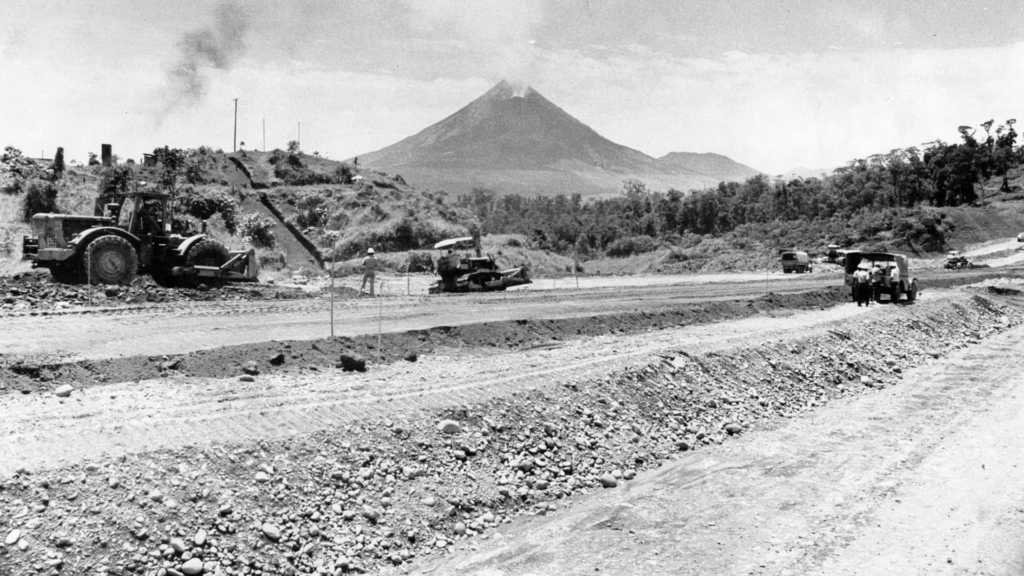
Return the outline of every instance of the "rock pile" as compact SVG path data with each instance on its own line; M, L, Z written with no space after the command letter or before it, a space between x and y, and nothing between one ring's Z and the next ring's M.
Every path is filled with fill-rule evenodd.
M94 305L107 307L131 305L135 304L222 300L227 301L273 299L294 299L314 297L318 295L296 288L289 288L268 284L230 284L218 289L162 288L147 276L140 276L129 286L97 286L92 288L92 300ZM87 305L90 298L90 287L84 284L61 284L53 281L46 270L35 270L30 272L8 276L0 276L0 312L58 311Z
M489 537L495 528L521 514L549 514L563 497L587 491L617 489L640 472L689 450L696 450L840 397L898 383L903 370L1021 323L1022 315L977 295L954 303L901 309L898 317L872 317L819 337L732 350L727 354L692 355L679 350L650 365L601 379L542 386L479 404L455 406L436 414L399 414L293 440L150 453L33 474L24 471L0 482L0 535L5 535L0 564L20 573L186 574L343 574L403 565L422 556L449 552L468 539Z

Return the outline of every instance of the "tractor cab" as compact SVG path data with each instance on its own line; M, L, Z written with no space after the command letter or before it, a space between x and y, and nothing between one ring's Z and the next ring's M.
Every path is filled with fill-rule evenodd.
M118 227L138 237L147 236L171 236L171 230L169 208L169 195L157 192L134 192L124 196L121 204L110 203L106 205L107 216L116 222Z

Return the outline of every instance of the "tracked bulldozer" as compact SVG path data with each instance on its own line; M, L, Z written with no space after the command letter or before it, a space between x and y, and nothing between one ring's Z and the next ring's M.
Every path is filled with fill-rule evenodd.
M65 283L128 284L139 274L149 274L160 286L197 287L202 284L213 288L229 281L257 282L258 262L254 251L229 251L225 246L203 234L184 236L171 233L170 195L154 191L134 191L119 195L120 202L106 203L103 216L86 216L55 214L37 214L32 217L32 236L24 236L22 259L31 262L34 268L48 268L56 281Z
M501 270L492 255L483 256L478 237L465 237L444 240L435 244L434 248L440 251L436 265L436 269L439 279L427 289L430 294L487 291L502 291L508 288L531 283L527 267L523 266L505 270ZM475 256L461 256L459 250L475 250Z

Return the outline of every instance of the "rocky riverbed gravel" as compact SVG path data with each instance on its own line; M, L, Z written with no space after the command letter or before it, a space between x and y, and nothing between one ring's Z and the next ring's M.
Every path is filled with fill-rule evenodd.
M320 295L297 287L286 287L263 283L255 284L231 283L219 288L162 288L147 276L139 276L128 286L89 286L85 284L61 284L53 281L46 270L35 270L10 276L0 276L0 313L35 312L45 311L56 312L87 306L91 300L93 306L114 307L152 303L162 303L223 300L228 301L274 299L294 299L316 297Z
M772 342L711 354L666 353L659 361L602 378L541 385L484 402L454 405L442 410L399 413L330 431L283 440L179 448L82 463L34 473L24 470L0 480L0 573L23 574L334 574L401 571L420 558L449 552L495 534L517 515L554 513L572 496L592 491L620 489L638 473L688 450L702 450L843 396L898 384L903 371L1023 322L1021 312L1001 296L979 294L909 307L891 307L891 313L854 321L821 337ZM175 422L154 422L153 426L175 426Z

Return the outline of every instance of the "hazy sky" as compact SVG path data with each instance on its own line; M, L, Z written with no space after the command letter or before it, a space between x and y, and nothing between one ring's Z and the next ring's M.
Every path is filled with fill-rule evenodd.
M83 160L107 141L121 157L138 157L158 146L232 148L233 98L239 98L238 137L249 148L262 146L262 120L266 119L266 147L284 147L302 123L302 148L340 159L382 148L453 113L503 78L525 81L560 107L612 140L658 157L671 151L718 152L772 174L800 166L814 168L840 165L853 158L941 138L955 141L957 125L1024 116L1024 2L881 0L655 0L466 0L245 1L221 3L190 0L77 1L0 0L0 145L14 145L34 156L64 145L68 158Z

